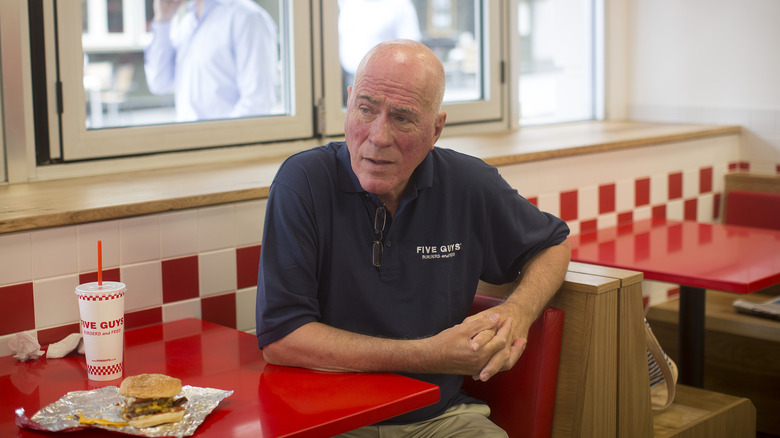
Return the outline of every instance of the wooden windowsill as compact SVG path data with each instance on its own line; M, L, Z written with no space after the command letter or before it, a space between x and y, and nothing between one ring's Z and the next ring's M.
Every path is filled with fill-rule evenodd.
M0 186L0 234L20 231L122 218L182 209L266 198L270 184L281 162L278 158L261 160L187 166L145 171ZM491 165L498 166L598 152L653 145L715 136L740 134L739 126L692 125L637 122L584 122L564 125L526 128L515 132L442 138L437 145L480 157Z

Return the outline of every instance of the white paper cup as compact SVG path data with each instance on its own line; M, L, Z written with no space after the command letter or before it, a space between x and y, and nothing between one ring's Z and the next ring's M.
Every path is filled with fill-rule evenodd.
M97 282L87 283L77 286L75 292L78 298L81 320L81 330L84 342L88 377L91 380L102 381L118 379L122 376L123 370L124 310L124 298L126 287L125 283L105 281L99 286Z

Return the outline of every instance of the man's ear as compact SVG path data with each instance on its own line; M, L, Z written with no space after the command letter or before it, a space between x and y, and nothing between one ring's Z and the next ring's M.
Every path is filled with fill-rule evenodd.
M447 116L446 112L442 112L438 114L434 123L434 139L433 143L435 145L443 131L446 121L446 116ZM432 146L433 149L433 144Z

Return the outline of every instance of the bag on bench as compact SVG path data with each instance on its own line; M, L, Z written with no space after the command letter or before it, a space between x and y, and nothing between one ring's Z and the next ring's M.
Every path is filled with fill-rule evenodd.
M645 331L651 399L651 404L653 412L660 412L664 410L673 402L675 395L675 391L678 374L677 366L665 353L658 342L646 318L645 319Z

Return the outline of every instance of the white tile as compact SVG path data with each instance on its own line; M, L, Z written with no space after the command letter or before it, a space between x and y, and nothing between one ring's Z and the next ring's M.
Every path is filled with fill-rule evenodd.
M97 242L101 241L102 250L103 268L111 268L119 266L119 221L104 221L102 222L95 222L77 226L76 230L77 235L78 269L79 272L89 272L97 270Z
M697 206L697 221L705 223L712 223L714 220L713 214L714 204L714 194L710 193L701 195L702 196L698 197Z
M200 296L205 296L228 292L236 291L237 285L237 278L236 255L235 249L230 249L199 254L198 259L199 284Z
M32 281L32 254L31 233L27 232L19 232L21 233L0 234L0 286L28 282Z
M79 322L79 307L75 289L78 284L78 275L71 275L34 281L33 285L34 305L35 322L38 329Z
M624 179L616 182L616 211L620 213L632 210L635 205L635 181L632 179Z
M160 229L161 255L162 259L175 258L185 256L197 254L198 231L197 210L193 209L177 212L164 214L160 215Z
M75 227L68 226L31 232L33 279L40 279L77 273L76 252L76 236Z
M666 208L666 218L673 220L682 220L684 217L684 201L680 199L668 201Z
M193 299L191 300L183 301L162 305L162 316L163 322L169 322L187 318L194 318L201 319L201 303L200 299Z
M651 205L656 205L665 204L668 199L668 173L664 173L662 174L655 174L650 177L650 201Z
M122 266L120 274L122 281L127 287L127 291L125 295L125 311L133 311L162 305L162 286L161 261L153 261L144 263Z
M255 310L256 306L256 296L257 288L255 287L238 290L236 296L236 319L237 329L243 331L253 331L256 327L256 314Z
M725 174L728 173L728 163L717 166L713 166L713 193L723 193L725 185Z
M578 220L570 220L572 221L567 221L566 223L570 230L570 235L576 235L580 234L580 229L581 231L580 225L580 221Z
M236 234L236 241L235 245L239 247L257 244L261 242L266 208L267 204L267 199L240 203L235 206Z
M560 195L556 192L548 193L542 194L538 196L537 201L538 208L542 211L547 212L551 214L556 216L560 216Z
M691 169L683 172L682 180L682 184L683 198L688 199L695 198L699 194L700 182L700 174L699 169Z
M198 251L201 252L229 248L235 246L235 208L231 205L204 208L198 209Z
M586 220L595 219L598 215L599 201L598 188L595 186L580 187L577 192L578 200L578 211L577 218L580 220Z
M617 224L617 213L609 213L601 215L597 218L597 229L601 229L618 225Z
M140 217L122 220L119 222L120 244L120 264L131 264L160 259L159 216L154 215Z
M648 206L637 207L633 212L633 221L637 221L649 219L652 217L652 207Z

